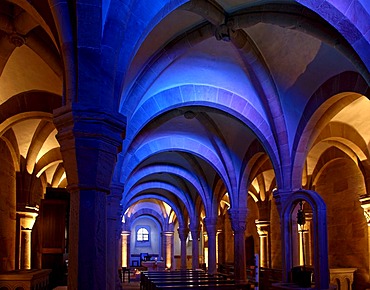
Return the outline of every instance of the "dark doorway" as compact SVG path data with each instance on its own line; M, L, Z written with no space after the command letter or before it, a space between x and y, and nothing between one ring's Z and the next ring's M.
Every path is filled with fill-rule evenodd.
M245 245L246 261L246 265L249 266L254 266L255 264L255 260L254 262L255 257L254 252L254 240L253 236L247 236L245 240Z

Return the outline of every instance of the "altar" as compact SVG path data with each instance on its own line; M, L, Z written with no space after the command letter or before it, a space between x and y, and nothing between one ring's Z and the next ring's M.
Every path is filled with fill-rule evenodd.
M148 271L164 271L165 269L165 265L164 261L142 261L141 265L144 267L146 267Z

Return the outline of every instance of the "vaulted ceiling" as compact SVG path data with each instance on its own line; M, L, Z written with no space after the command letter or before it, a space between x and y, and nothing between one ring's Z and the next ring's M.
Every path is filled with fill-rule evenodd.
M367 160L370 137L370 123L367 117L370 106L368 99L369 62L361 49L370 43L364 35L369 32L369 4L356 0L356 7L345 4L335 6L326 1L329 8L315 6L309 1L284 0L280 1L163 1L126 1L121 7L122 35L117 70L122 72L116 82L120 98L119 112L127 118L127 131L118 160L114 179L125 184L122 203L124 208L155 199L171 206L178 213L183 213L183 224L188 216L202 217L216 214L221 198L232 204L246 203L248 191L255 201L271 198L272 190L277 187L291 188L304 184L305 176L317 172L318 160L325 151L333 146L340 149L354 159ZM53 122L53 110L61 106L66 78L76 77L63 67L66 56L62 54L63 26L55 20L50 5L44 1L21 1L9 0L0 2L0 136L9 146L18 170L44 177L49 186L67 186L67 180ZM106 4L117 5L116 1L104 2L101 9L103 27L112 12ZM353 21L354 11L364 20ZM78 12L75 3L69 6ZM109 34L116 31L107 29Z

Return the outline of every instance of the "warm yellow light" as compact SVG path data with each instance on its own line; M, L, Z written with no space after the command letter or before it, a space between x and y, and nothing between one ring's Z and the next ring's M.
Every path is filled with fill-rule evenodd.
M208 267L208 247L205 247L204 250L204 256L206 267Z
M130 232L128 231L123 231L121 234L121 248L122 254L121 263L122 267L128 267L128 240L130 236Z

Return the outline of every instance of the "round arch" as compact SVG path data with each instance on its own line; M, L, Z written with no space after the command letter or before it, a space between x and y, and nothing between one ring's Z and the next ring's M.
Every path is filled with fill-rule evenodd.
M198 176L187 170L178 166L167 164L162 164L160 165L154 165L148 166L144 168L141 168L133 173L128 180L126 184L126 188L131 188L137 184L138 184L140 180L153 174L158 173L164 173L173 174L185 179L192 184L197 191L201 198L206 212L212 210L207 208L212 204L212 195L211 197L212 192L205 180L203 180L201 176Z
M130 226L132 222L132 221L136 220L139 217L144 215L148 216L152 216L157 221L160 226L161 231L163 231L164 230L165 220L163 216L161 215L156 211L152 209L146 208L145 209L143 208L133 214L128 218L127 217L128 223Z
M183 216L181 215L181 211L179 207L171 200L170 199L160 195L150 194L146 194L138 196L130 200L130 202L126 205L124 209L126 209L137 202L147 198L147 199L154 198L161 201L166 202L172 209L175 213L176 214L176 218L179 220L179 224L184 225L185 225L185 221Z
M302 200L307 202L311 206L313 215L313 240L314 246L313 246L315 286L318 289L328 289L329 285L328 247L327 230L326 204L317 192L310 190L305 190L301 189L294 192L286 199L282 208L282 234L283 254L282 256L283 260L283 265L284 281L288 282L288 274L292 267L292 244L291 233L292 223L292 214L295 206Z
M311 97L306 106L298 125L293 144L292 151L296 153L292 156L293 164L291 171L292 188L300 188L302 181L302 174L303 168L307 154L307 148L309 148L316 137L312 134L318 134L318 124L320 123L321 130L326 125L325 121L336 113L346 105L362 95L370 97L370 91L365 81L358 73L352 72L344 72L333 77L324 83ZM349 96L345 92L352 92L356 93ZM322 106L326 103L329 106ZM329 95L331 99L327 99ZM323 118L324 114L326 118Z

